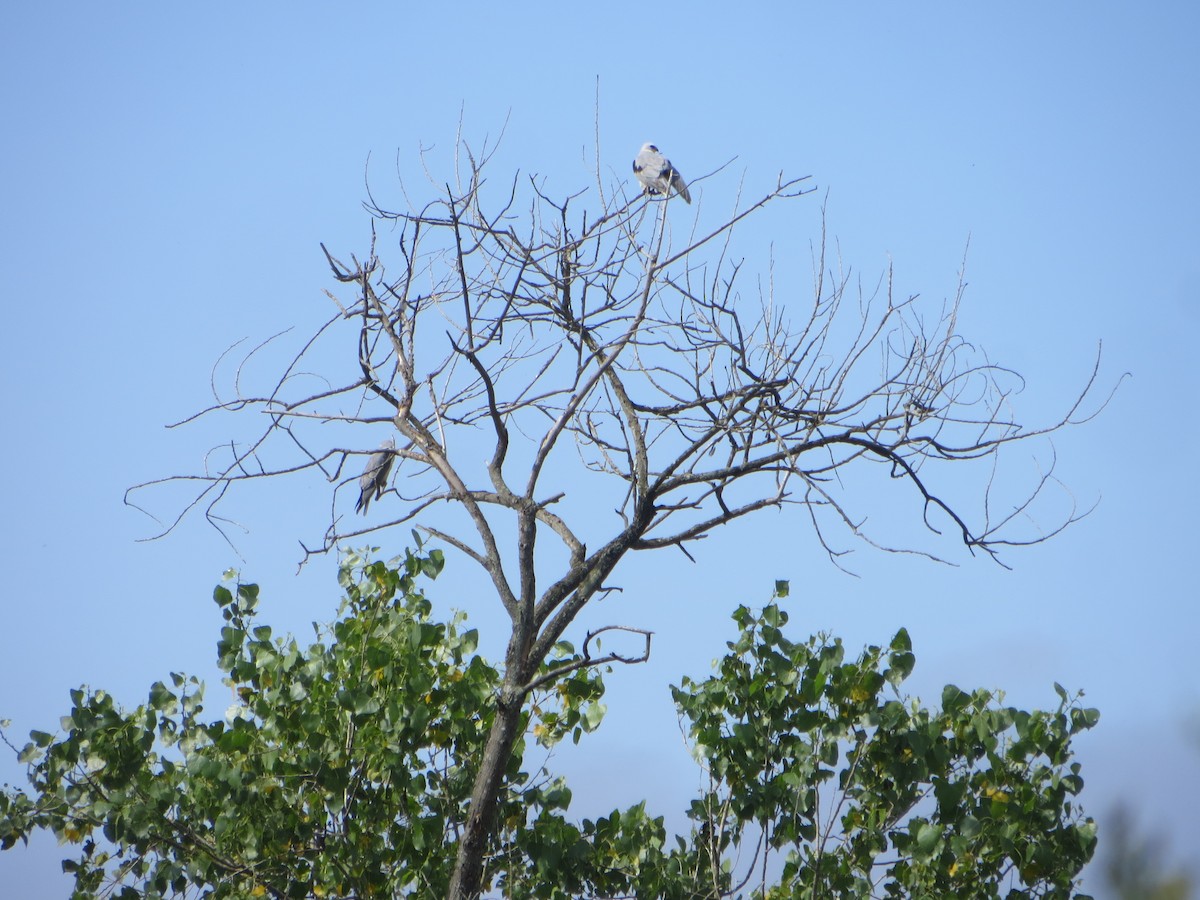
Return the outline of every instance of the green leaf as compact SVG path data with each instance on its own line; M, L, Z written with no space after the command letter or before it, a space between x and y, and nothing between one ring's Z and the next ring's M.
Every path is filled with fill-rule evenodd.
M149 704L151 708L158 710L170 710L174 708L178 701L177 696L173 693L161 682L155 682L152 686L149 695Z
M241 729L233 729L223 733L216 743L221 750L227 753L243 751L249 748L253 742L253 734L249 730Z
M599 703L592 703L587 705L584 711L584 719L588 731L593 731L599 726L607 711L605 704Z
M444 568L444 556L442 551L438 549L434 549L430 551L429 556L422 561L422 573L432 579L436 578Z
M943 690L941 699L942 707L944 713L951 716L956 715L969 700L969 696L956 686L952 685L946 685Z
M1080 731L1093 728L1098 722L1100 718L1100 713L1098 709L1092 708L1087 708L1083 709L1071 709L1071 733L1074 734Z
M239 584L237 588L237 594L240 605L243 610L249 612L254 610L258 604L259 589L258 585L252 584Z
M942 826L924 821L914 835L917 848L920 853L928 855L934 852L942 836Z

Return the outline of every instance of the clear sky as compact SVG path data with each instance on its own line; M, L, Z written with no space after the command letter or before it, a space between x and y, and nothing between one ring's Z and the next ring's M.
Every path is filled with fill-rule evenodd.
M107 688L133 706L153 681L180 669L213 679L218 616L210 588L230 565L263 586L265 620L297 632L335 612L334 560L316 560L297 577L298 541L324 526L303 518L328 503L319 484L245 495L236 511L251 529L234 552L197 517L164 541L136 544L155 524L121 502L129 484L200 467L206 449L237 432L235 420L167 432L164 428L208 402L210 368L233 341L310 327L329 313L330 277L317 242L348 255L366 248L365 171L373 188L395 192L395 171L419 180L418 150L447 168L460 118L469 141L505 132L497 168L542 174L562 194L587 186L598 109L602 165L620 174L643 141L656 141L688 175L737 159L722 177L764 184L780 171L812 177L819 190L783 232L757 235L806 261L822 197L844 260L870 281L893 262L899 292L949 297L969 237L964 336L1028 378L1017 412L1032 422L1059 414L1082 383L1103 340L1102 385L1132 372L1100 419L1055 438L1059 474L1083 505L1102 498L1093 516L1044 546L1006 555L1011 572L946 545L955 568L857 550L850 578L824 559L798 511L752 519L703 545L696 566L675 555L631 559L602 618L657 631L653 663L609 675L609 720L599 734L554 762L571 776L583 815L648 798L662 812L681 809L696 777L681 749L666 687L684 673L703 676L730 634L732 606L765 601L775 578L791 579L794 627L838 632L851 648L909 627L919 662L912 687L934 701L944 683L1005 688L1016 705L1054 705L1053 681L1084 690L1102 722L1079 742L1087 809L1103 821L1114 803L1128 800L1181 857L1198 852L1193 813L1200 805L1200 690L1193 672L1200 627L1194 574L1197 418L1184 407L1200 386L1193 336L1200 321L1199 8L1190 3L942 4L675 4L654 17L631 18L631 6L462 3L453 13L402 4L12 4L0 15L1 237L6 312L0 334L0 373L5 390L3 558L7 588L0 603L0 714L18 741L33 727L53 729L79 683ZM52 839L0 855L0 893L37 900L67 895ZM494 602L456 589L454 556L438 601L463 607L486 629ZM21 783L22 767L0 754L0 781Z

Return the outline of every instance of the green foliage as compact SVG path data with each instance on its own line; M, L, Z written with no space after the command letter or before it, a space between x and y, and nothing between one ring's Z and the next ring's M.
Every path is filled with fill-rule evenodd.
M73 690L61 737L35 731L20 758L29 764L33 796L7 791L0 798L0 847L8 848L35 829L46 829L81 850L63 866L76 877L76 896L175 897L203 888L210 897L389 897L403 894L443 896L478 759L490 722L500 674L476 654L477 633L463 628L462 614L445 624L432 622L430 603L414 585L419 574L434 578L443 565L437 550L387 564L348 557L339 576L346 596L340 618L308 647L273 637L269 626L255 624L258 587L227 582L213 592L225 621L216 650L234 701L220 718L206 716L203 684L178 674L151 687L146 704L123 713L105 691ZM590 670L580 669L561 679L529 712L530 731L545 746L595 727L602 685ZM512 760L503 815L520 822L544 807L565 803L562 786L545 781L534 786L519 766L523 743ZM567 645L559 657L573 659Z
M713 863L749 846L764 873L763 859L777 852L785 859L780 871L749 885L769 898L835 896L935 897L1067 897L1096 844L1095 824L1081 814L1075 798L1083 786L1079 764L1071 762L1070 739L1098 722L1096 710L1079 708L1062 688L1056 712L1026 712L1003 706L991 692L944 688L940 713L895 694L916 663L907 632L900 630L886 648L870 647L855 661L847 661L841 641L816 638L796 644L782 634L787 615L773 604L756 616L743 606L733 616L742 632L712 677L699 683L686 678L673 696L689 723L694 753L709 774L710 788L690 806L697 838L684 865L698 874L707 872L709 896L731 890L733 871Z
M601 676L565 641L548 664L566 673L525 700L525 732L510 761L484 888L511 898L641 897L1066 897L1095 844L1095 828L1075 804L1083 783L1069 750L1072 736L1095 725L1096 711L1080 708L1064 690L1056 713L1007 709L991 693L946 687L940 713L894 695L915 664L906 632L848 662L840 641L816 638L797 644L783 635L788 616L772 604L757 615L742 606L733 614L740 633L710 679L684 682L672 692L709 786L690 804L691 833L668 840L663 818L648 814L644 803L591 820L569 818L571 792L562 780L521 767L530 739L545 747L591 732L603 716ZM229 579L213 593L224 620L217 652L233 701L222 717L206 714L203 685L179 674L151 687L145 704L125 713L105 691L76 690L59 736L35 731L20 757L29 764L32 792L0 794L0 847L45 828L78 850L63 866L76 877L76 896L255 898L443 897L502 677L476 653L477 637L461 615L436 623L416 580L437 575L443 563L437 551L384 563L350 555L339 573L345 600L338 619L305 648L256 622L258 589Z

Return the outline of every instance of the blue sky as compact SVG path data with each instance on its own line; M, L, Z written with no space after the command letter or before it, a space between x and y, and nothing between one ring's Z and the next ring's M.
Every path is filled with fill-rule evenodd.
M666 686L684 673L703 675L729 635L732 606L764 601L776 577L793 581L792 622L799 631L834 630L852 647L909 627L919 662L912 688L934 700L945 683L1006 688L1017 705L1054 705L1053 681L1084 690L1104 718L1079 744L1087 809L1102 820L1115 801L1128 800L1183 855L1196 852L1192 816L1200 801L1200 697L1191 662L1200 633L1191 524L1200 496L1191 450L1200 434L1186 404L1200 386L1191 339L1200 321L1200 114L1199 12L1193 4L920 5L683 4L652 21L567 5L463 4L453 16L394 4L263 4L219 8L127 3L119 6L21 4L3 12L0 222L7 314L0 335L0 371L6 389L5 492L0 710L14 736L55 725L76 685L106 687L131 706L171 670L212 677L218 613L208 597L221 572L232 565L262 585L267 620L297 632L332 615L337 602L332 559L296 571L303 518L328 502L317 484L245 495L237 511L250 528L236 554L197 518L161 542L137 543L155 524L121 503L130 484L194 468L237 423L164 430L208 402L210 368L234 340L258 341L290 325L302 333L329 314L330 280L318 241L349 255L365 248L364 182L395 198L395 172L419 179L418 151L447 169L458 124L471 142L505 133L494 168L542 174L562 194L587 186L598 113L602 166L622 175L641 142L655 140L688 175L737 159L720 178L766 185L780 171L811 176L820 192L744 235L806 259L822 197L843 258L870 282L892 262L899 293L949 297L969 238L964 336L1028 378L1016 408L1030 420L1049 419L1071 401L1103 340L1102 385L1132 372L1103 416L1054 439L1059 474L1094 515L1046 545L1006 555L1011 572L947 546L955 568L857 550L850 578L827 563L798 514L766 514L710 539L694 566L674 555L632 558L616 580L626 589L597 615L657 632L652 664L609 676L609 721L583 748L554 760L573 779L583 815L647 797L664 811L681 807L696 778L682 752ZM0 855L0 882L33 899L66 896L52 839ZM456 558L433 594L486 628L496 612L473 594ZM0 756L0 781L21 782L22 768Z

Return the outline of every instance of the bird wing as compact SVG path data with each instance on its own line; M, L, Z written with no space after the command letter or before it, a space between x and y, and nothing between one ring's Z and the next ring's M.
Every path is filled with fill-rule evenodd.
M387 481L393 461L394 441L388 440L383 443L378 450L372 453L362 474L359 479L360 489L360 496L355 510L365 514L372 499L378 499L386 489Z

